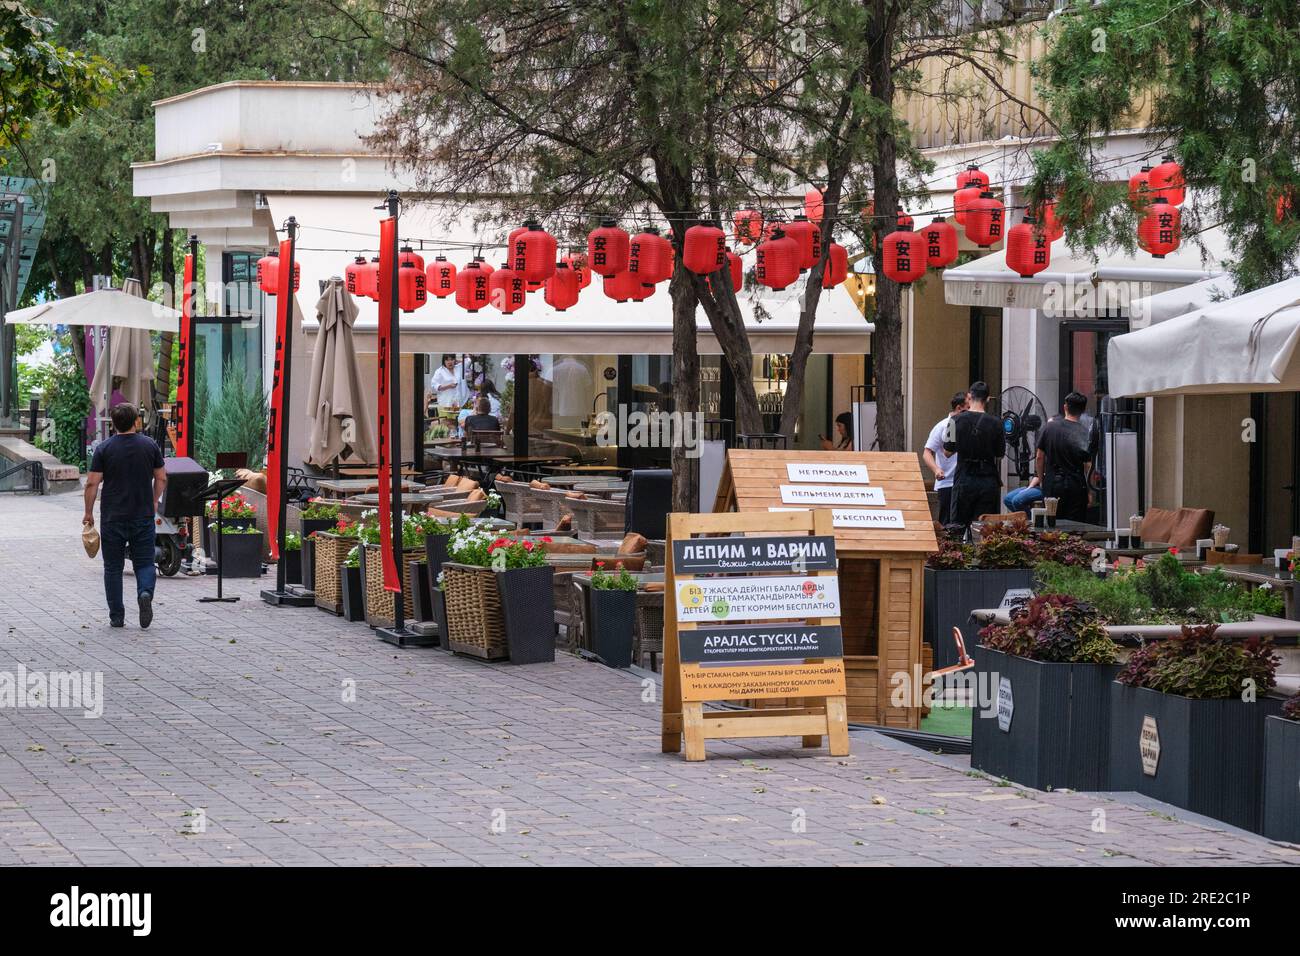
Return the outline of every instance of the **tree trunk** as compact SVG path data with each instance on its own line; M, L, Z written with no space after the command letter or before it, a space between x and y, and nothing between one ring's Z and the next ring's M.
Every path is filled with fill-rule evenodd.
M876 219L873 224L877 249L882 248L883 234L892 229L897 215L899 192L896 167L897 145L892 116L895 92L892 58L896 40L897 12L893 0L872 0L873 13L869 28L868 58L871 95L885 108L891 111L891 119L877 123L875 138L876 147L872 168ZM902 353L901 287L884 276L877 266L875 332L872 338L872 354L876 380L877 428L880 450L902 451L905 441Z
M674 272L669 288L673 306L673 350L672 373L673 407L683 421L689 416L698 416L700 406L699 365L696 324L697 299L690 275L680 266ZM689 513L697 510L698 488L698 457L693 457L684 441L674 441L670 451L673 476L672 511ZM690 433L696 442L695 451L698 455L699 430L693 428Z

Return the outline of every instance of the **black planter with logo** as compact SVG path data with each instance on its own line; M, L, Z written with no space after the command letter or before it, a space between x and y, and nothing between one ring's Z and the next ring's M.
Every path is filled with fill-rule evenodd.
M343 566L340 573L342 613L344 618L349 621L365 621L365 599L361 567Z
M589 650L608 666L619 668L631 667L632 662L635 623L636 592L612 589L598 589L586 587L586 597L585 632Z
M1262 815L1262 834L1270 839L1300 844L1300 721L1270 715L1265 721L1264 789Z
M1236 699L1194 699L1116 683L1111 684L1112 707L1110 760L1111 790L1131 790L1256 833L1260 830L1264 766L1264 718L1280 711L1281 701L1270 697L1251 703Z
M263 539L261 534L253 533L231 533L227 532L222 534L217 553L211 555L219 561L222 577L227 578L253 578L260 577L262 573L262 551Z
M957 649L952 637L952 627L960 627L968 652L975 644L979 627L969 620L971 611L983 608L998 608L1008 590L1033 588L1033 571L1028 569L937 569L926 567L924 573L923 635L934 651L934 668L938 669L958 663Z
M510 663L523 664L555 661L554 587L553 582L554 569L547 564L539 567L519 568L495 573L502 609Z
M1107 790L1109 744L1110 689L1119 665L1054 663L1036 661L980 647L972 648L977 686L987 689L996 710L986 717L977 709L972 717L972 768L1038 789Z

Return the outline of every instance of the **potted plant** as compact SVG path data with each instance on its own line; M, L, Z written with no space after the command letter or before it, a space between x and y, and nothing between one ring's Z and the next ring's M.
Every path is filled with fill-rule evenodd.
M256 509L243 495L236 492L221 499L221 522L224 529L234 528L243 530L256 526ZM218 501L208 501L205 506L205 521L203 527L203 546L206 553L210 556L214 555L213 538L218 515Z
M990 625L980 632L981 644L973 649L978 687L984 692L983 710L977 710L972 721L972 767L1042 790L1055 789L1095 790L1106 789L1109 740L1110 686L1118 670L1118 647L1105 633L1104 622L1094 608L1068 597L1040 596L1014 607L1009 625Z
M342 616L349 621L365 621L364 595L360 566L361 556L361 546L358 542L347 551L340 569L340 599Z
M1149 642L1132 654L1112 685L1110 788L1117 790L1133 790L1248 830L1259 831L1263 768L1265 715L1280 713L1280 701L1263 696L1273 685L1279 660L1266 637L1237 642L1217 635L1218 624L1182 627L1180 636Z
M958 663L956 647L950 636L954 626L960 628L968 648L975 643L976 629L969 619L972 610L999 606L1008 591L1033 588L1034 566L1046 561L1087 568L1094 546L1078 537L1060 532L1034 532L1017 525L992 525L984 530L978 543L966 544L951 538L941 539L940 550L929 557L924 571L923 634L934 653L934 668L944 668Z
M1265 721L1264 789L1261 832L1266 838L1300 844L1300 741L1300 694L1287 699L1282 706L1280 716L1269 715Z
M304 538L317 531L331 531L335 526L339 517L339 504L321 498L315 497L308 500L301 511L301 533Z
M349 550L356 544L360 528L359 523L341 515L331 531L318 531L313 533L313 588L316 606L336 615L342 613L342 569Z
M490 660L508 659L513 663L531 663L554 660L555 640L553 570L546 562L547 537L517 539L498 537L481 527L473 526L452 534L449 543L450 560L443 564L442 575L450 650Z
M618 668L628 668L632 662L636 604L637 579L626 570L621 562L615 563L615 574L605 571L606 561L597 561L586 589L585 630L589 650L606 665Z
M255 527L228 527L224 523L216 556L224 578L251 578L261 576L263 567L262 562L262 536L260 530ZM215 539L215 523L211 527Z
M395 624L395 594L384 589L381 532L376 511L372 509L363 513L360 527L362 580L366 596L365 609L367 623L374 627L387 627ZM413 583L410 578L409 562L424 553L426 529L436 519L418 514L405 517L402 522L402 552L394 557L401 577L404 619L414 620Z
M285 546L281 559L285 564L285 580L287 584L302 585L302 555L303 543L301 535L296 532L287 532L285 536Z

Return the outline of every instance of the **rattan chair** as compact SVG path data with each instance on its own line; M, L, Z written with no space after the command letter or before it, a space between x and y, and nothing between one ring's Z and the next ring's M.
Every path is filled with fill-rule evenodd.
M625 520L626 506L624 502L598 498L581 498L567 497L565 505L573 515L576 528L580 532L594 534L622 531Z
M650 667L652 671L658 670L655 659L662 657L664 637L664 593L660 591L652 592L638 591L636 599L636 624L634 636L634 662L640 667L644 655L650 655Z
M515 481L507 481L498 476L494 483L496 490L501 496L505 512L505 518L518 526L544 522L542 510L539 500L528 494L529 487L526 483Z

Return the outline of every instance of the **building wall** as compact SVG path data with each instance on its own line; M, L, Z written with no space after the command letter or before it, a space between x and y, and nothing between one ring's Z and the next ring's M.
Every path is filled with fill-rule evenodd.
M1150 505L1165 508L1191 507L1213 509L1216 521L1234 529L1231 540L1245 547L1249 513L1249 445L1241 440L1242 420L1250 415L1250 395L1192 395L1147 399L1153 407L1150 471L1152 475Z
M937 274L913 286L914 306L912 324L912 386L910 448L919 455L933 425L949 413L951 394L969 386L970 307L945 304L942 281Z

